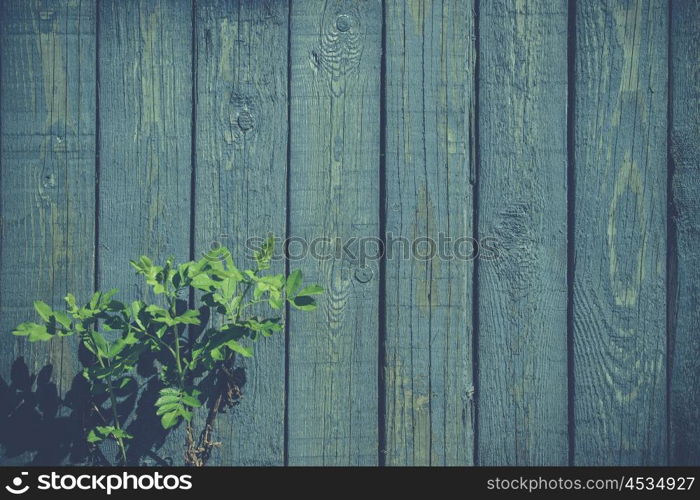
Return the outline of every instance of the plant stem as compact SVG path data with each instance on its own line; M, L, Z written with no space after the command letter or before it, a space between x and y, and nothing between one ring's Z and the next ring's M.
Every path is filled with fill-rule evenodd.
M112 381L110 376L107 381L107 386L108 390L116 429L121 431L118 415L116 398L112 386ZM127 459L124 443L122 437L116 437L120 450L123 463L126 465Z
M117 408L117 403L112 384L112 379L111 374L107 376L107 387L114 420L114 426L117 430L121 430ZM125 466L127 460L125 446L122 437L118 437L114 436L119 446L122 460ZM99 353L96 343L92 341L98 362L103 369L107 367Z
M180 388L184 388L184 374L181 361L180 340L177 326L174 326L172 332L173 330L175 349L175 357L176 365L178 373L178 377L180 385ZM170 308L170 312L172 316L176 315L176 295L168 298Z
M252 280L248 282L246 287L241 296L241 300L240 301L236 312L234 318L233 317L234 322L238 322L241 313L243 308L244 300L246 296L252 287L254 283ZM257 270L255 274L257 275Z

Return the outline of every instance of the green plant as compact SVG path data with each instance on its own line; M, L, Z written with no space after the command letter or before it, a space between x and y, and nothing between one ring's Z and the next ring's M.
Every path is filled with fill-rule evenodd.
M71 293L66 297L67 311L59 311L38 300L34 305L43 322L21 323L12 334L27 337L31 343L75 334L92 357L82 373L90 384L95 410L104 424L86 430L86 440L92 444L108 438L116 440L120 451L120 462L127 462L126 442L132 437L124 430L125 416L118 413L117 391L135 383L134 368L147 351L155 356L154 364L161 386L154 409L164 429L169 429L184 421L186 426L185 463L191 465L205 465L217 443L212 440L214 423L219 412L237 402L241 394L240 384L235 375L236 356L249 357L253 355L252 343L284 329L282 309L286 301L294 308L304 311L316 309L314 296L324 292L318 285L302 286L302 273L298 269L287 276L269 273L275 242L269 238L255 255L255 268L241 271L235 266L229 250L221 247L199 260L176 264L171 257L159 266L144 256L130 263L138 274L144 276L153 293L149 302L139 300L126 304L114 299L117 291L96 292L86 306L79 307ZM203 406L207 409L203 427L196 439L192 415ZM108 418L100 403L102 395L112 411Z

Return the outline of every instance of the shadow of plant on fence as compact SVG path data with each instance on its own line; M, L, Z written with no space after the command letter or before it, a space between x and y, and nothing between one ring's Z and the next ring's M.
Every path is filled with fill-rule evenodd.
M56 385L52 381L53 367L50 363L32 374L23 357L19 357L12 364L9 380L0 377L0 464L45 466L66 465L85 465L108 466L115 463L118 451L115 443L107 439L98 445L86 441L87 430L103 423L102 416L110 413L103 406L109 403L107 394L97 399L91 395L88 383L80 373L73 378L69 389L62 398ZM175 447L168 450L181 450L180 457L160 456L160 450L174 429L164 430L154 410L154 404L163 386L155 375L154 358L143 360L136 369L142 385L120 389L118 393L118 413L127 424L126 431L133 436L127 448L128 465L177 465L186 451L184 441L175 443ZM203 385L211 390L205 391L207 409L214 405L216 385L220 382L213 378ZM245 375L241 367L234 370L240 388L245 384ZM87 361L82 354L78 357L83 362Z

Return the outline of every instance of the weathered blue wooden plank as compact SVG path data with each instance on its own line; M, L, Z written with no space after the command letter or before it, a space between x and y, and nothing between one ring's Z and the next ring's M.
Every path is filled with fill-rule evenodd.
M85 297L92 291L94 266L95 82L95 21L94 2L58 0L51 2L30 2L10 0L2 2L0 9L0 63L2 70L0 101L1 144L0 199L0 375L4 383L41 392L42 409L32 408L31 397L20 407L18 401L0 400L0 462L6 465L23 463L54 464L67 458L71 438L80 440L81 436L70 435L66 420L57 421L52 409L55 399L70 389L77 367L74 342L70 340L45 344L30 344L9 334L18 323L36 318L32 304L37 298L61 307L67 291ZM48 365L36 387L21 374L35 375ZM10 397L3 389L0 397Z
M472 216L473 199L470 173L473 168L471 147L474 143L474 82L475 54L473 9L466 2L447 0L427 3L392 0L386 3L386 150L385 154L387 255L386 266L386 363L384 367L386 410L386 465L450 465L469 464L473 461L472 300L472 245L468 238L473 237Z
M290 170L290 237L305 239L310 244L314 238L341 238L345 244L350 238L379 237L379 182L380 64L382 11L380 1L328 1L293 2L291 11ZM356 241L353 247L356 254L334 259L334 243L316 247L327 259L309 257L289 265L301 267L306 278L327 289L316 312L291 314L289 331L288 458L290 464L329 465L368 465L377 463L378 272L376 262L359 263ZM299 255L303 246L298 241L290 246L291 255Z
M144 254L160 261L171 255L181 261L189 258L190 231L192 70L192 7L190 1L105 0L99 2L99 190L99 212L98 283L100 288L119 287L124 298L132 299L143 295L147 289L144 281L130 270L129 260ZM148 404L140 410L141 424L133 426L138 446L159 446L163 433ZM184 437L176 433L159 454L176 464L182 462Z
M671 137L673 230L675 238L670 242L672 269L670 308L670 408L670 465L700 465L700 323L700 179L700 72L700 3L696 0L674 0L671 5L670 118Z
M245 242L256 237L265 238L269 232L282 239L285 235L286 213L287 135L287 63L288 7L282 2L263 3L252 0L211 0L196 2L197 84L196 136L195 247L198 256L217 242L230 247L240 268L244 262L252 264ZM280 465L284 463L285 345L284 335L280 335L257 343L252 361L241 362L246 374L242 403L227 413L219 415L214 437L225 445L214 450L211 463L225 465ZM284 272L284 262L280 260L274 263L277 272Z
M666 149L668 6L666 1L620 1L576 2L574 141L575 147L574 282L573 286L575 465L651 465L666 463L666 192L667 188Z
M479 261L478 402L478 462L484 465L561 465L567 462L567 175L566 107L567 97L567 2L541 0L524 3L508 0L480 1L479 78L479 238L496 238L497 259Z

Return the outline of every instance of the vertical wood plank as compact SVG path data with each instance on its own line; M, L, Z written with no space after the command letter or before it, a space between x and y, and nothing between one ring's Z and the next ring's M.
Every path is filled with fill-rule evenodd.
M93 1L24 1L8 0L0 5L0 61L2 76L0 86L1 164L0 177L0 376L8 385L12 382L22 387L22 363L14 363L22 357L30 375L35 375L48 365L53 378L43 386L43 401L50 401L51 396L62 396L70 387L78 366L73 341L30 344L9 334L20 322L37 318L32 305L38 298L61 308L67 291L85 298L92 292L94 275L95 126L95 14ZM55 464L66 458L68 450L58 445L69 436L57 435L57 428L50 427L53 417L50 406L45 406L43 421L26 419L0 429L0 441L4 446L2 464L18 463ZM17 408L2 407L0 420L10 416ZM37 451L32 456L16 454L24 450Z
M473 460L472 301L472 210L473 200L470 176L472 165L475 54L473 9L468 2L445 0L428 3L391 0L386 5L386 201L386 340L386 465L451 465L470 464Z
M670 64L671 100L671 142L670 147L673 170L672 184L673 230L675 242L671 240L673 278L671 284L670 333L671 337L669 358L670 366L670 465L700 465L700 384L700 287L700 198L700 107L700 1L674 1L671 5L671 59Z
M191 168L192 7L190 0L163 1L131 0L101 0L99 4L99 88L100 150L98 278L100 288L118 287L123 297L133 299L146 293L147 288L142 279L129 270L129 260L144 254L159 260L172 256L181 261L189 259ZM159 446L163 430L142 425L134 429L138 443ZM161 455L177 464L183 461L183 440L176 434L169 445L163 448Z
M311 243L314 238L341 238L344 244L351 238L377 238L379 233L379 166L381 3L375 0L369 2L328 0L322 1L293 2L291 14L290 205L290 255L300 255L303 246L298 239ZM376 262L360 262L355 241L353 255L334 257L331 245L317 245L317 249L330 258L306 258L289 266L300 266L308 280L321 284L326 290L318 310L312 313L291 312L289 329L288 458L290 464L327 465L371 465L377 462L378 275Z
M246 255L248 264L253 265L245 242L252 238L265 238L269 232L282 239L285 235L286 212L287 136L287 62L288 6L283 2L264 3L251 0L208 0L196 2L197 82L195 229L197 258L216 241L229 247L240 268ZM218 418L215 438L226 444L214 451L211 462L223 465L280 465L284 463L285 341L283 334L257 343L252 362L241 363L245 371L244 399L241 404ZM274 263L273 270L283 273L285 264L281 260Z
M574 130L575 151L575 261L573 294L575 461L577 465L658 465L666 462L666 185L667 61L668 9L666 1L609 1L576 3L575 103Z
M567 463L567 207L566 114L567 92L567 1L480 1L479 146L479 238L496 238L498 257L492 260L481 259L479 265L479 379L478 396L479 463L485 465L559 465Z

